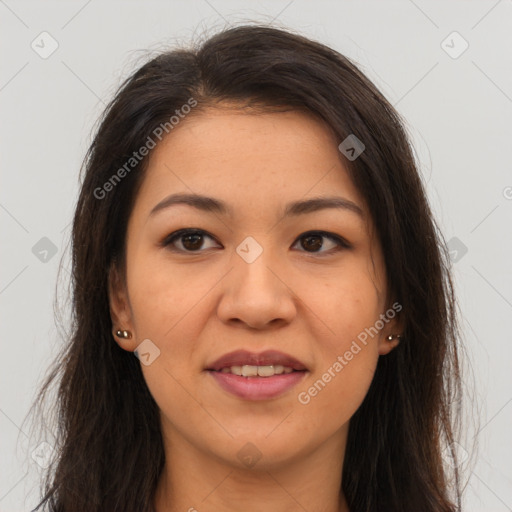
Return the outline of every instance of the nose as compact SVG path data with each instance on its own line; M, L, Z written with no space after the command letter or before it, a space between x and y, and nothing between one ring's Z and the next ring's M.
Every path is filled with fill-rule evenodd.
M238 256L234 254L234 267L223 281L223 293L217 309L218 316L224 323L239 324L254 329L262 329L281 326L291 322L297 311L296 300L291 283L287 283L285 276L281 275L275 262L266 257L269 251L264 251L253 263L248 263Z

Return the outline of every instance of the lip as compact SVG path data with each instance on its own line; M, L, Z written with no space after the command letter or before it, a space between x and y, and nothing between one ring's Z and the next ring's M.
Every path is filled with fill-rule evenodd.
M288 391L302 380L308 372L307 368L302 362L288 354L273 350L269 350L258 354L243 350L239 350L226 354L207 366L206 370L224 390L240 398L248 400L264 400L278 397ZM280 365L292 368L294 372L266 377L247 377L221 372L220 370L227 367L244 365L259 366Z
M222 368L234 366L239 366L250 365L254 366L279 365L286 366L298 371L307 370L307 367L300 361L290 355L274 350L268 350L258 354L243 350L239 350L226 354L207 366L206 370L219 372Z
M301 381L308 372L306 371L297 371L287 374L276 375L269 377L245 377L232 374L215 371L208 371L222 389L240 398L247 400L265 400L278 397L288 391Z

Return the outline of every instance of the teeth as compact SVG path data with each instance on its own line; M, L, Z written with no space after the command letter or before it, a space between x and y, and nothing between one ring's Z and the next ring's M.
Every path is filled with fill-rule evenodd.
M263 377L268 377L276 374L276 370L277 369L272 366L261 366L257 368L257 372L258 376ZM281 369L282 367L284 371L284 369L282 366Z
M242 366L241 371L242 376L247 377L253 377L258 375L258 367L256 366L255 366L246 365Z
M232 366L231 369L231 373L241 376L242 374L242 366Z
M223 373L230 373L241 376L248 377L269 377L274 375L287 374L293 372L293 369L289 367L285 367L281 365L270 365L262 366L245 365L241 366L235 366L222 368L220 371Z

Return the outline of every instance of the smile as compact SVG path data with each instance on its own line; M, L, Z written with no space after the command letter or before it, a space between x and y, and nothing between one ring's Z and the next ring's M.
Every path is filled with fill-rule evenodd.
M241 366L237 366L225 367L221 369L221 373L229 373L240 376L249 377L270 377L275 375L288 374L294 371L292 367L286 367L282 365L268 365L262 366L246 365Z
M208 365L205 369L223 390L239 398L247 400L265 400L279 397L295 386L309 373L306 367L302 362L288 354L272 350L268 350L261 353L252 353L245 350L239 350L224 355Z

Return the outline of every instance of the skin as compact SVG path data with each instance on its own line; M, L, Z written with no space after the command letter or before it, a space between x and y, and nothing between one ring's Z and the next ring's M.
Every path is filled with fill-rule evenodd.
M125 272L111 271L110 299L113 328L130 330L132 339L114 338L123 349L132 351L147 338L161 351L150 365L141 365L146 382L159 408L167 462L155 497L156 511L282 511L299 510L330 512L348 510L341 488L341 475L349 422L368 391L379 357L388 354L398 342L385 340L388 335L400 333L399 314L379 331L308 404L299 403L298 394L308 390L366 328L370 328L391 305L385 303L386 279L383 258L366 205L345 171L337 141L321 122L298 111L257 115L240 110L216 108L181 121L151 154L151 160L128 223ZM261 401L244 400L224 391L204 368L221 356L238 348L256 352L273 349L292 355L309 368L299 384L279 397ZM232 216L204 212L187 205L174 205L150 217L150 210L172 192L204 194L225 201L232 210ZM286 203L321 196L341 196L359 205L365 218L345 209L325 209L291 218L282 218ZM182 249L199 246L199 250L180 253L159 245L168 235L181 228L198 228L206 231L202 246L176 239L173 246ZM326 237L317 246L300 237L310 230L323 230L345 238L353 247L340 248ZM235 250L247 236L252 236L264 250L254 262L248 264ZM250 468L236 455L250 442L262 457Z

